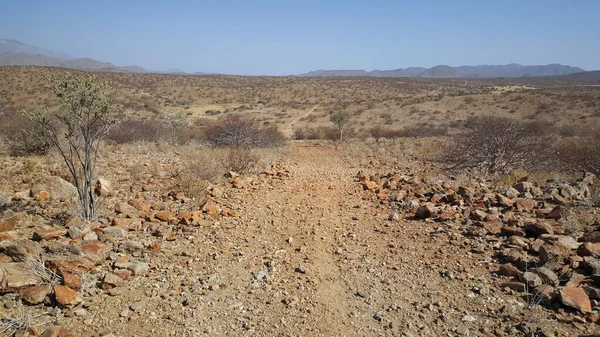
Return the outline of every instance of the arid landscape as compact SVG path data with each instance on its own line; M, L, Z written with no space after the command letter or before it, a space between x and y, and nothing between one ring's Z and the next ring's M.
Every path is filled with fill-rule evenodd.
M600 72L588 72L562 76L482 79L436 79L430 78L211 76L81 71L47 67L0 66L0 335L12 336L560 336L596 336L600 334L600 184L596 176L600 171ZM106 96L111 104L111 128L99 142L96 167L91 171L97 212L91 219L82 219L81 196L57 146L40 127L40 115L61 126L55 115L71 96L57 93L56 79L92 76L94 83L107 83ZM341 112L344 119L342 140L333 115ZM55 130L58 138L70 133L64 128Z

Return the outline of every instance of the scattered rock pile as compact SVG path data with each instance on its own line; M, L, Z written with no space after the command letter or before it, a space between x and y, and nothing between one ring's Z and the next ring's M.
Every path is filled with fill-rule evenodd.
M528 181L522 181L507 189L496 188L483 182L466 184L454 189L450 183L442 181L431 181L427 183L415 176L404 176L393 173L371 176L359 171L356 180L362 185L366 198L376 200L393 208L388 220L396 221L403 218L410 220L422 220L434 223L458 223L464 242L471 245L473 254L491 254L501 264L494 274L499 276L499 286L509 292L526 293L529 305L544 304L557 312L556 317L561 320L584 319L590 322L597 322L600 318L600 225L597 221L587 228L569 215L572 207L589 205L590 187L594 182L593 177L588 176L574 183L551 182L546 186L540 186ZM578 312L581 316L563 314L564 308L570 313ZM593 212L592 208L585 211Z
M64 202L72 202L73 190L68 182L56 177L46 180L53 183L30 189L29 193L19 192L6 197L5 211L0 214L0 292L5 309L13 309L17 306L26 306L38 310L43 317L53 317L47 323L51 324L64 316L85 316L92 308L86 299L101 295L118 296L121 292L120 288L138 277L151 277L155 270L159 270L157 257L161 252L161 244L165 241L177 241L193 233L195 228L212 226L224 217L236 217L240 215L240 210L228 205L228 189L260 188L270 179L281 179L290 173L283 167L273 166L252 177L242 177L232 172L226 185L214 185L206 191L206 200L200 206L182 192L174 191L163 193L154 190L134 193L129 200L123 201L123 193L117 193L106 179L98 179L94 190L110 206L97 221L84 221L74 215L63 220L44 217L64 206ZM18 331L20 336L72 336L69 331L54 327L42 330L13 323L5 332ZM20 320L16 311L7 310L3 314L1 332L3 326Z

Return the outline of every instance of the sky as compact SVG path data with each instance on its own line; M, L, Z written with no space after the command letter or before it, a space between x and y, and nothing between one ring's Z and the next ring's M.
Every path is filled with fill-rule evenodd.
M320 69L394 69L414 66L429 67L442 64L449 66L517 63L525 65L560 63L592 70L600 70L600 0L424 0L420 1L384 0L320 0L288 1L284 0L160 1L146 0L60 1L0 0L0 38L16 39L24 43L81 57L88 57L121 66L138 65L154 70L179 69L183 71L248 75L289 75Z

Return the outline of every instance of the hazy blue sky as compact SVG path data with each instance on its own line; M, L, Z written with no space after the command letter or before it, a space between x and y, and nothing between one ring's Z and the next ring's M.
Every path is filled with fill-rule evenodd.
M121 65L139 65L158 70L176 68L188 71L283 75L319 69L392 69L413 66L499 64L518 63L527 65L557 63L579 66L587 70L600 69L600 0L541 0L403 1L399 0L345 1L284 1L241 0L237 1L121 1L0 0L0 38L13 38L29 44L82 57L88 57Z

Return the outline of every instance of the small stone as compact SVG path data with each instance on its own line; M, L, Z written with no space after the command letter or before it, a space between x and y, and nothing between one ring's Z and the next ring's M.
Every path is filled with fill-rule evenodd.
M104 276L101 286L102 289L110 289L121 286L123 283L123 279L112 273L107 272Z
M473 322L477 320L477 318L473 316L469 315L466 315L462 317L461 321L466 322Z
M82 302L82 300L77 292L66 286L56 285L54 289L56 300L59 305L63 307L71 307L78 304Z
M144 301L139 301L130 305L130 310L134 311L134 312L138 313L144 309L147 303Z
M307 269L305 265L304 264L300 264L299 266L295 268L295 271L299 273L305 274Z
M47 227L36 230L33 234L33 240L36 241L47 240L51 240L58 239L64 237L68 233L67 229L61 228L50 227Z

